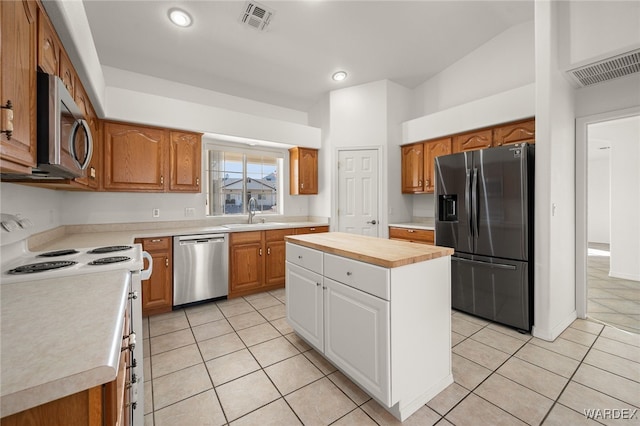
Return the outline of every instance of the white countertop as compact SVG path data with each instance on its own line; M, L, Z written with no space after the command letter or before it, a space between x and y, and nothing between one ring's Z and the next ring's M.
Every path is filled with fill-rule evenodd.
M211 233L224 233L293 228L319 226L328 226L327 222L318 222L307 221L303 222L287 222L244 224L235 224L231 227L226 227L222 225L203 227L195 227L191 226L159 229L144 229L120 231L116 230L108 230L96 232L87 232L69 233L42 244L30 248L35 251L52 250L70 248L81 248L108 245L128 245L133 244L136 238L146 238ZM109 228L117 228L117 225L110 225Z
M431 230L435 230L435 225L431 223L419 222L404 222L402 223L391 223L387 226L391 227L408 228L414 229Z
M122 340L123 319L128 298L130 275L128 271L112 271L54 279L43 279L20 283L0 285L1 299L1 378L0 395L2 416L7 416L26 409L112 381L116 378Z

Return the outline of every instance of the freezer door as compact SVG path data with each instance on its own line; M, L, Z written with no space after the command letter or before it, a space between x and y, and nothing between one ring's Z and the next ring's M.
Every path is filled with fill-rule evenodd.
M507 146L472 152L474 156L471 174L472 226L475 239L474 254L520 260L528 260L528 187L527 168L528 158L526 146Z
M472 174L472 152L464 152L455 154L437 157L435 159L435 172L436 184L435 193L436 197L435 218L435 240L436 245L450 247L462 252L471 252L473 247L473 236L471 232L471 202L469 190Z
M455 254L452 258L451 270L452 278L452 308L460 310L484 318L527 331L531 329L533 312L531 305L532 300L528 266L527 262L515 261L460 254Z

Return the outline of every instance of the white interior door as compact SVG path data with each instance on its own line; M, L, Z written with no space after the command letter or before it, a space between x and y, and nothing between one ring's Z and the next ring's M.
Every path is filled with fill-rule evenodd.
M379 221L378 217L379 207L379 184L378 149L363 149L361 150L340 150L338 157L338 231L378 237Z

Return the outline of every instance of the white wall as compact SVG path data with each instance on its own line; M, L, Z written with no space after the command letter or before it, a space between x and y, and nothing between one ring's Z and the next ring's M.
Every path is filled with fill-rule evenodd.
M610 153L611 220L610 225L611 233L610 276L620 278L640 281L640 221L638 221L638 211L640 211L640 171L638 167L640 163L640 116L631 117L607 121L589 125L588 132L590 145L593 139L601 141L606 139L611 148L608 152ZM589 215L591 219L592 211L590 205ZM593 181L589 180L589 191ZM588 164L591 169L593 161Z
M318 168L318 195L309 198L309 213L311 216L332 217L332 177L334 168L331 166L336 163L333 158L333 152L331 148L330 135L330 96L327 92L312 108L309 112L309 125L316 127L321 129L321 146L319 151Z
M622 110L640 105L640 73L636 73L625 77L582 88L576 90L576 117L585 117L611 111Z
M33 227L24 230L16 231L9 233L3 230L0 234L1 239L0 244L5 244L17 241L25 238L32 234L44 231L61 225L65 219L62 213L64 204L64 198L65 192L39 188L29 186L2 182L0 185L0 212L10 214L21 214L33 223Z
M640 2L634 1L572 1L565 4L568 9L568 21L564 27L568 34L568 54L563 59L566 68L581 65L605 58L640 47Z
M535 246L534 326L532 332L534 336L553 341L576 317L575 294L575 132L574 92L558 66L558 28L566 24L558 19L557 2L535 2L536 54L536 157Z
M588 241L599 243L610 243L610 163L609 150L605 150L599 158L590 159L588 163Z
M419 117L443 110L533 83L535 79L534 50L534 21L528 21L506 30L416 88L415 92L413 117Z

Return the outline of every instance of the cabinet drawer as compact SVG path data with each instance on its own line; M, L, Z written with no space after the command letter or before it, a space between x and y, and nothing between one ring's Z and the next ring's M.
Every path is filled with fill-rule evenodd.
M308 227L296 228L295 233L297 235L314 233L329 232L329 227L327 226L311 226L313 227Z
M260 242L262 241L262 231L250 231L248 232L233 232L229 234L230 245Z
M350 259L325 253L324 256L324 276L383 299L390 300L389 269Z
M278 241L284 241L284 237L288 235L295 235L295 230L291 228L286 229L269 230L265 231L265 239L267 242Z
M143 247L145 251L162 250L168 250L171 246L171 237L157 237L155 238L146 238L142 239Z
M407 228L389 227L389 239L399 239L414 242L429 244L434 244L434 230L411 229Z
M286 243L286 258L289 262L310 270L319 274L323 274L323 255L320 251L295 244L290 243Z

